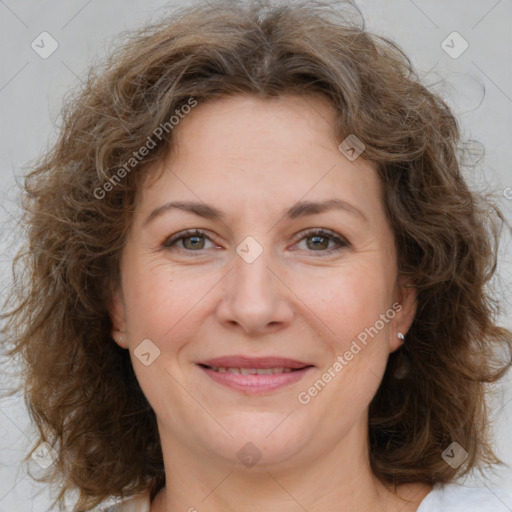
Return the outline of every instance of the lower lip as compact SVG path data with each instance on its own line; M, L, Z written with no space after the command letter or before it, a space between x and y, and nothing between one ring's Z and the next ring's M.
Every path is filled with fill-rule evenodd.
M217 372L199 365L199 368L202 370L214 381L232 389L249 394L254 394L270 392L285 387L302 379L313 367L311 366L301 369L285 373L274 374L254 375L248 375L225 372Z

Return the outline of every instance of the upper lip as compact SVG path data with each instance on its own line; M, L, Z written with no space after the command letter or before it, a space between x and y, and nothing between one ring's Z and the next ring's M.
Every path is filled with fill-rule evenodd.
M224 356L201 361L198 363L200 364L213 367L265 369L270 368L287 368L298 369L313 365L310 363L292 359L272 356L268 357L251 357L239 355L234 355L232 356Z

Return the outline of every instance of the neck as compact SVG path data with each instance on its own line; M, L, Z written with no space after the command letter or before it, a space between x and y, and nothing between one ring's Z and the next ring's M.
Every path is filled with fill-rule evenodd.
M361 429L355 429L352 439L346 439L328 452L298 463L264 465L260 463L250 468L240 468L240 465L198 455L179 442L172 442L172 438L161 435L167 486L157 495L152 504L150 512L233 512L241 510L245 512L259 512L263 510L278 510L282 512L296 512L300 510L315 512L330 510L341 512L373 512L377 510L389 512L414 512L432 487L421 484L410 484L393 487L379 481L371 471L368 459L365 438L358 438L357 432Z

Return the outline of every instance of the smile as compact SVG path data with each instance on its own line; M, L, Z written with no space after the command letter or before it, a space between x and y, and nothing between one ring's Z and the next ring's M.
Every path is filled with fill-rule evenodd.
M211 379L217 383L236 391L246 394L263 394L286 387L300 380L315 367L311 364L289 359L272 357L266 358L250 358L242 356L228 356L198 363L198 367Z
M295 370L293 370L290 368L279 367L275 368L258 368L260 369L252 368L246 368L224 367L206 367L216 372L221 372L219 373L228 372L237 374L250 375L259 375L284 373L288 373Z

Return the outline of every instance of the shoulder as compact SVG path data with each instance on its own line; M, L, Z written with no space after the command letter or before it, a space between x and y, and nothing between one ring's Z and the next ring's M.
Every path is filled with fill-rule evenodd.
M150 512L150 500L149 493L144 493L118 503L100 509L98 512Z
M510 512L512 509L512 492L503 490L484 488L476 488L468 487L458 484L451 483L449 484L436 484L431 492L425 497L417 511L418 512Z

